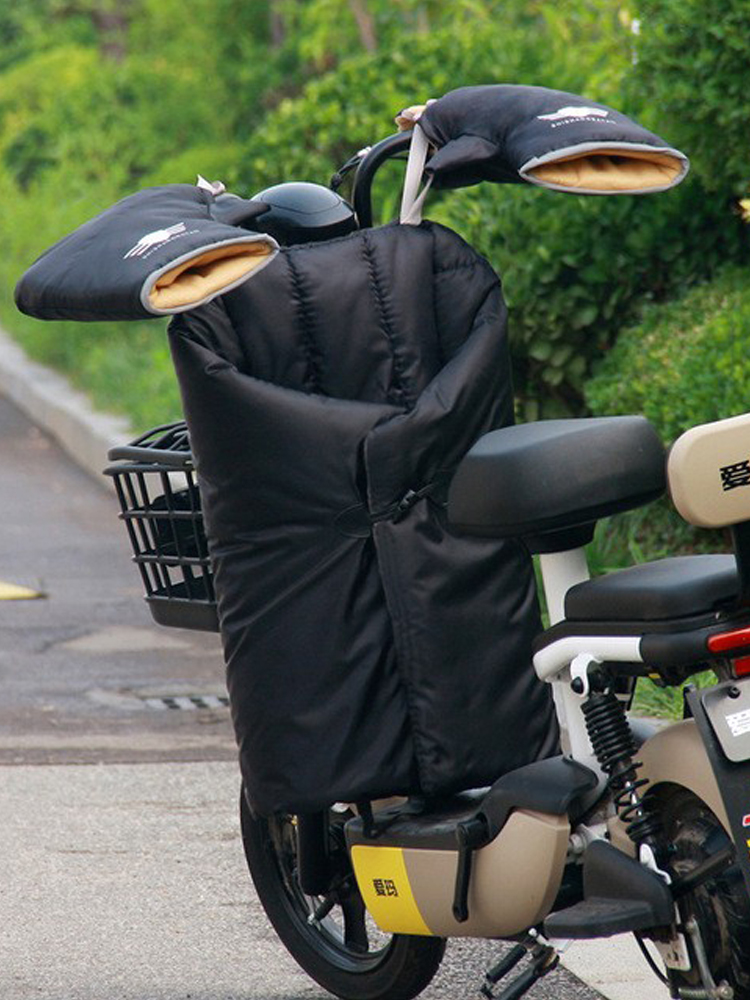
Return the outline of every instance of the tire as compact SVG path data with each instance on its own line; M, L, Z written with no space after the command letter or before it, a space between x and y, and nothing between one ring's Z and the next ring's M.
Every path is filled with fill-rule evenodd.
M727 982L734 990L734 1000L750 1000L750 900L739 865L734 863L717 876L701 885L684 899L680 906L683 921L695 916L700 929L711 972L716 983ZM686 874L707 858L730 845L731 839L722 824L703 802L688 790L676 786L660 800L665 831L671 845L670 871L677 876ZM676 985L688 987L702 986L698 972L676 972L672 974Z
M240 810L243 845L250 873L262 906L283 944L306 973L327 991L345 1000L410 1000L425 988L438 970L446 946L443 938L385 934L377 929L367 914L351 870L343 837L343 824L352 814L331 812L331 853L338 872L336 902L330 913L313 923L308 918L322 905L322 898L304 896L297 880L294 817L287 815L266 819L252 816L242 793Z

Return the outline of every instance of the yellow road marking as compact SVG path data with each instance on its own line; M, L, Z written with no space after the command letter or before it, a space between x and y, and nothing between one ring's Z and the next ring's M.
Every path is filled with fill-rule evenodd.
M45 596L41 593L28 588L0 581L0 600L19 600L40 598Z

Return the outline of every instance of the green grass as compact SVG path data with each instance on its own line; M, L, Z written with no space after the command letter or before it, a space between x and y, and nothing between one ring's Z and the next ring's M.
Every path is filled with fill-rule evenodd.
M129 419L134 433L139 433L151 426L179 419L182 413L179 391L168 348L164 322L158 320L139 323L92 323L88 324L53 322L43 323L2 311L3 324L30 357L63 373L75 387L85 392L99 410L124 415Z
M16 192L0 203L0 229L13 234L13 251L0 260L0 323L32 358L65 374L74 385L88 395L99 409L128 416L136 433L156 424L179 418L181 411L178 388L169 355L164 320L112 323L42 322L21 314L14 305L13 290L22 273L42 251L116 198L115 190L72 190L64 196L38 186L22 196ZM12 185L0 162L0 183L12 190Z

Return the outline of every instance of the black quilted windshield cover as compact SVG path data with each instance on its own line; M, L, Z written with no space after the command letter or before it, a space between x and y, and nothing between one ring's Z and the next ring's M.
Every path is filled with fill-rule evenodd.
M535 679L530 661L530 641L540 627L529 555L516 543L456 536L445 523L444 492L454 466L481 433L512 421L512 403L504 305L497 277L487 263L451 231L428 223L362 231L340 240L284 250L258 279L171 323L170 336L199 473L216 581L232 708L250 800L258 812L309 811L332 803L399 793L437 794L488 783L503 772L556 751L557 737L548 690Z

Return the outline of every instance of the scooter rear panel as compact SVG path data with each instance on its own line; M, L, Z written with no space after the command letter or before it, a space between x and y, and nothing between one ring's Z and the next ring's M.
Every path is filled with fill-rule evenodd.
M381 929L393 933L442 936L501 937L519 933L543 919L548 913L560 887L566 858L570 828L566 817L518 809L511 815L502 831L491 843L475 852L468 901L469 916L465 922L456 921L452 911L459 855L457 850L380 846L369 841L353 844L351 853L358 884L368 910Z

